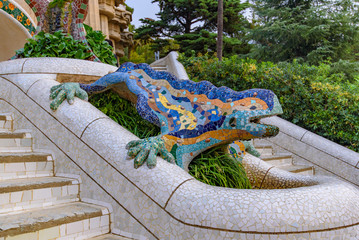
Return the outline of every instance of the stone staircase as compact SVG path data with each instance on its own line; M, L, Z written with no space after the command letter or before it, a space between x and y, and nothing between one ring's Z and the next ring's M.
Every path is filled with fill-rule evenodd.
M54 176L54 161L51 154L32 151L32 135L27 131L13 131L13 119L11 114L0 114L0 240L8 240L21 239L25 240L60 239L88 239L94 237L97 239L125 239L110 234L104 235L110 231L110 215L108 209L104 207L81 202L79 198L80 184L79 180L65 177L60 177Z
M273 146L272 144L264 139L258 139L254 140L254 146L261 154L260 158L264 161L274 166L287 171L304 175L313 175L315 174L313 166L301 165L299 165L293 164L292 154L290 153L280 152L274 151Z
M168 71L168 69L167 65L159 64L157 65L151 65L151 67L153 70L160 71Z

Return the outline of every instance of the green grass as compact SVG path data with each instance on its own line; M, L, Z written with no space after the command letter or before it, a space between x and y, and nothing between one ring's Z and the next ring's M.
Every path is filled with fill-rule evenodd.
M160 134L160 128L145 120L139 115L134 105L130 102L121 98L115 93L111 91L107 91L96 95L90 96L89 101L92 104L97 108L116 122L131 132L141 139L150 137L155 136Z
M225 187L231 188L246 189L251 189L251 185L246 175L246 173L241 163L235 160L228 155L223 152L223 146L212 148L202 153L193 160L189 166L189 173L198 180L209 185Z
M193 160L189 166L189 173L198 180L207 184L215 186L234 188L245 189L252 188L242 165L224 153L221 147L215 147L217 148L212 148L202 153ZM119 97L116 93L109 91L89 97L89 102L92 104L116 122L140 138L145 138L158 135L160 134L160 128L145 120L138 114L134 104Z

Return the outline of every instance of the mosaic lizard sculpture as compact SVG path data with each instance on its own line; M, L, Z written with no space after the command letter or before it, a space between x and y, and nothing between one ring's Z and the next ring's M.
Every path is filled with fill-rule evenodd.
M164 159L170 162L176 161L177 165L187 170L188 165L195 156L209 148L219 145L230 144L229 151L239 157L244 156L245 144L239 140L247 140L255 138L275 136L278 132L278 128L270 125L260 124L258 120L265 117L279 114L283 112L276 96L271 90L258 89L236 92L226 87L217 87L206 81L196 83L189 80L179 80L170 73L155 71L146 64L124 63L116 72L108 74L91 84L65 83L52 87L50 96L53 100L49 106L55 111L66 98L71 105L75 96L85 100L88 94L99 93L111 88L117 92L122 97L136 103L136 109L141 116L152 123L161 127L161 132L159 136L129 142L127 146L129 156L135 157L134 164L136 168L140 166L147 160L147 165L151 168L156 165L156 154L161 154Z

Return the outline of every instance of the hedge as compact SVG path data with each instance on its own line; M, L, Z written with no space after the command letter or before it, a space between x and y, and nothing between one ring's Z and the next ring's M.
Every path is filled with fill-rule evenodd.
M284 113L281 117L291 122L337 143L355 151L359 152L359 84L356 78L348 79L346 73L338 71L333 71L333 64L327 63L323 63L318 66L312 66L305 64L301 64L296 61L289 63L282 63L276 64L269 62L258 62L252 59L241 59L235 56L230 58L224 58L222 62L207 56L187 58L181 57L179 59L184 65L191 79L195 81L207 80L218 86L226 86L238 91L254 88L270 89L278 96L282 105Z

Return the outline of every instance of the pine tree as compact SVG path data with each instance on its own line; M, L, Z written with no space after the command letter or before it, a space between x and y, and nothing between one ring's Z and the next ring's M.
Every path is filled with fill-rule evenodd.
M276 62L281 61L286 61L298 58L313 64L317 64L322 61L328 59L335 61L342 59L354 59L355 55L353 48L358 45L359 39L358 34L359 28L357 24L358 12L358 6L354 4L352 0L291 0L287 1L281 0L258 0L255 9L260 25L254 28L249 38L255 42L255 47L253 48L250 56L260 60L267 60Z
M212 47L212 42L216 40L216 35L211 34L217 30L217 14L218 4L217 0L153 0L152 3L158 3L160 7L160 11L157 15L159 16L159 20L145 19L141 19L143 25L136 29L136 33L135 37L139 39L145 39L152 38L156 39L167 38L173 38L178 40L182 51L187 52L183 49L191 48L202 53L209 51L216 52L216 44ZM247 3L240 3L240 0L223 0L224 8L223 16L224 28L223 30L226 37L234 37L239 38L245 34L245 27L249 25L248 21L243 16L243 11L251 5ZM239 42L243 45L242 49L247 49L247 43L243 41L236 41L237 45L228 49L236 49ZM158 40L164 43L165 40ZM207 35L207 39L202 39L206 37ZM225 53L229 51L224 50ZM201 45L198 44L202 41Z

